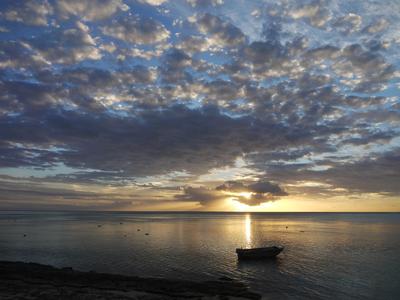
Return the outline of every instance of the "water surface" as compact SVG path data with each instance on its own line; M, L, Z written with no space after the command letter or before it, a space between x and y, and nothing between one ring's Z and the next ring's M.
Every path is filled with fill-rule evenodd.
M266 299L400 299L400 214L297 213L140 213L83 212L0 212L0 260L36 262L62 267L70 266L80 270L91 270L141 276L181 278L198 280L211 279L226 276L245 282L255 290L262 293ZM286 248L275 261L238 262L234 251L236 247L255 247L281 244Z

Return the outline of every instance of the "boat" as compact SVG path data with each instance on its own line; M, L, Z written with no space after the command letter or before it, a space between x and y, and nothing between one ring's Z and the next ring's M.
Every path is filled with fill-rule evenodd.
M241 248L237 248L236 250L237 256L238 254L238 259L254 259L273 258L277 256L277 255L283 251L284 247L278 246L271 246L273 247L252 248L245 249Z

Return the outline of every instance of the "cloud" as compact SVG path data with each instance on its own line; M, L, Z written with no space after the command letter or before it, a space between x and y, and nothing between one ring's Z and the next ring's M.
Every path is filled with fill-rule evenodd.
M0 205L3 209L7 209L11 208L15 209L50 210L58 210L62 209L71 210L120 210L130 208L135 197L131 194L125 195L101 191L97 192L73 189L65 187L50 186L46 184L24 180L19 180L15 181L14 178L7 178L5 179L0 179L0 193L2 196L0 199Z
M283 196L289 195L277 184L272 183L268 181L259 181L254 183L244 184L243 182L235 181L229 181L221 185L216 187L217 191L233 192L234 199L242 203L247 205L254 206L262 204L262 203L276 200ZM240 195L240 194L244 192L251 193L247 196ZM240 193L236 196L235 193Z
M151 44L163 42L169 38L170 32L160 23L154 20L147 18L141 18L137 16L125 16L118 19L113 20L111 24L103 27L102 28L103 35L104 34L126 42L134 44Z
M357 193L377 193L399 195L400 189L397 183L400 176L400 149L397 148L390 152L372 157L367 157L358 161L346 164L337 164L332 168L318 173L312 174L316 177L319 175L322 179L336 187L344 188Z
M67 29L61 29L54 32L46 33L37 38L33 38L27 41L27 44L41 57L45 60L51 63L64 64L71 64L86 60L99 60L102 56L94 38L90 35L90 28L86 25L80 22L76 22L74 27Z
M336 19L333 25L336 29L343 33L347 35L359 31L362 24L362 18L359 14L349 13L345 15Z
M383 90L386 86L386 83L394 76L394 69L392 65L385 60L383 56L373 51L368 51L358 44L354 44L346 47L342 50L341 56L339 56L338 61L333 67L335 72L343 77L356 80L349 80L349 83L343 82L353 87L353 91L364 92L374 92Z
M48 26L48 17L53 14L53 8L51 4L47 0L43 1L33 0L28 0L26 1L11 1L8 9L3 12L0 12L0 17L3 17L6 21L19 22L29 25L40 26Z
M181 201L198 202L200 205L205 206L216 205L229 199L251 206L256 206L266 202L278 200L281 196L287 196L288 194L279 187L279 185L266 181L260 181L252 183L246 183L239 181L229 181L212 189L204 187L185 187L182 194L175 195L175 199ZM245 196L244 193L248 193Z
M228 22L223 20L217 16L208 13L201 15L197 16L193 22L197 27L200 32L207 36L207 41L213 45L220 46L237 46L244 43L246 40L245 36L240 29Z
M248 185L247 188L250 192L252 192L260 194L270 194L276 196L283 196L287 195L279 186L279 185L265 181L263 182L258 182Z
M192 187L188 187L184 188L184 193L180 195L175 195L175 199L179 201L199 202L201 205L206 206L211 204L217 202L221 201L225 199L225 196L221 194L215 192L215 190L206 188L204 187L197 187L199 188Z
M39 53L29 44L23 41L0 41L0 69L15 68L13 69L26 68L37 68L43 66L48 66L49 62Z
M400 191L399 187L396 183L400 177L398 169L399 165L399 149L398 147L390 151L372 154L363 157L349 156L336 157L334 150L329 157L325 151L326 159L311 160L307 163L300 163L295 160L299 157L302 157L304 161L310 154L293 156L286 160L284 165L277 163L282 156L269 157L270 161L261 168L272 178L279 178L280 182L288 186L310 182L319 183L312 188L313 195L322 195L326 197L337 194L347 195L351 193L356 194L378 194L395 196L399 195ZM255 162L254 166L261 167L261 164ZM250 159L258 159L256 156ZM298 193L302 190L298 188Z
M295 19L304 19L311 25L317 27L323 27L331 18L330 11L326 8L327 4L325 1L314 1L309 4L299 6L299 7L295 8L289 12L289 16Z
M163 63L160 69L163 82L170 83L176 83L184 81L191 81L191 76L185 69L192 65L192 61L191 57L181 50L175 49L171 49L163 58Z
M375 34L380 32L384 30L389 26L390 22L387 20L383 18L382 18L365 27L363 30L363 31L368 33L371 34Z
M162 5L162 4L167 2L169 0L139 0L139 1L150 5L157 6Z
M186 0L191 6L195 8L196 7L207 7L211 6L215 7L216 6L221 5L225 2L222 0Z
M83 112L65 111L59 114L42 106L39 112L36 107L25 107L26 110L42 115L42 120L39 124L30 118L11 117L3 119L1 123L0 138L12 144L21 143L41 148L48 148L49 144L67 149L53 152L59 162L63 162L68 167L109 171L109 177L118 176L133 177L146 175L163 174L174 171L185 171L196 174L201 174L212 168L231 165L237 157L249 151L290 143L283 135L287 134L286 128L246 118L231 118L222 114L214 107L207 107L196 110L190 110L181 105L161 110L145 110L134 118L123 118L110 116L99 112L91 117L84 111L92 107L82 107ZM15 167L27 165L25 160L15 161ZM29 156L30 164L34 164L37 156ZM16 153L24 154L23 149L15 149ZM119 149L116 157L113 149ZM28 101L26 105L37 105Z
M180 44L177 47L185 52L190 53L192 53L210 51L213 49L211 43L206 39L200 36L189 36L182 39Z
M66 19L72 16L80 18L85 21L93 21L102 20L110 17L115 14L118 10L125 11L130 8L121 0L57 0L56 5L57 11L62 18Z

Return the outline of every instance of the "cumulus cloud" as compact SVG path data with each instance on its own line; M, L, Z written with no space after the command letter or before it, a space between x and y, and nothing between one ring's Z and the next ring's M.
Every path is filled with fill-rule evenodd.
M219 17L208 13L196 16L193 22L197 27L200 32L206 35L209 42L214 45L221 46L237 46L244 43L246 39L245 35L243 34L241 30L227 21L223 20Z
M382 18L380 19L375 21L371 24L365 27L363 30L364 31L370 34L375 34L380 32L386 29L389 25L390 24L389 21L384 18Z
M31 39L27 41L28 46L32 48L39 56L50 63L65 64L71 64L86 60L98 60L102 57L101 53L96 44L95 39L91 36L89 26L77 21L74 27L67 29L61 29L57 31L41 35L40 37Z
M112 21L110 25L107 25L102 28L102 32L106 35L134 44L150 44L162 42L168 39L170 35L169 31L160 23L154 20L147 18L141 18L137 16L126 16Z
M216 6L221 5L225 2L222 0L185 0L193 7L201 7Z
M51 4L47 1L31 0L26 1L10 1L8 8L4 12L0 12L0 17L3 17L6 21L19 22L29 25L40 26L48 26L48 17L53 14L53 8Z
M344 82L345 84L352 86L353 90L363 92L374 92L383 90L386 86L385 84L394 76L394 69L392 65L385 60L383 56L373 51L368 51L358 44L354 44L346 47L342 50L342 54L339 58L337 63L333 67L336 73L350 80Z
M37 68L41 66L49 65L49 62L42 56L28 43L21 41L0 41L0 68L10 68L17 69L29 67L33 68Z
M130 8L121 0L57 0L56 8L58 13L60 14L61 18L68 18L72 16L80 18L85 21L93 21L105 19L110 17L115 14L118 10L125 11Z
M183 38L179 45L178 46L179 49L181 49L186 52L190 53L203 52L212 50L212 44L206 39L200 36L189 36L184 38Z
M290 11L288 15L294 19L304 19L308 22L313 26L318 27L322 27L331 19L330 12L325 6L328 4L324 1L314 1L309 4L299 6Z
M157 6L161 5L169 0L139 0L140 2L155 6Z
M348 34L359 31L362 24L362 18L359 14L350 13L348 14L343 16L336 19L333 25L338 30L344 33L344 34Z

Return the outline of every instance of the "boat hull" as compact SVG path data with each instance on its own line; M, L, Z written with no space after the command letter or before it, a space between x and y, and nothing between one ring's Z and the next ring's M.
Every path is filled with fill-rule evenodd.
M278 247L274 246L274 247L259 248L245 249L236 249L236 253L237 253L239 259L260 259L273 258L283 251L283 247Z

